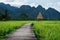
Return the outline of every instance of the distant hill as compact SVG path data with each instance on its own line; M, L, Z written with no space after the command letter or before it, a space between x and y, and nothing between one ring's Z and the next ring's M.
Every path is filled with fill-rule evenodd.
M8 10L8 13L12 20L13 19L20 19L20 15L23 13L27 14L29 20L30 19L37 19L37 15L38 15L40 11L43 17L43 19L60 19L60 12L59 12L56 10L52 8L48 8L47 10L40 5L39 5L36 7L32 7L28 5L23 5L19 8L12 6L11 6L8 4L0 3L0 14L3 14L3 16L6 9Z
M60 19L60 12L59 12L56 10L52 8L48 8L45 12L47 19Z

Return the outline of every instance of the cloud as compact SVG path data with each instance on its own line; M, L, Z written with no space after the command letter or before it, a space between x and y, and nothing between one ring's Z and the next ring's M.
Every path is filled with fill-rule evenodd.
M6 4L10 4L11 6L15 6L19 7L25 3L21 2L17 2L13 1L15 2L3 2Z
M0 2L5 2L7 0L0 0Z
M20 8L20 6L25 4L25 1L21 0L22 1L17 0L19 1L15 0L11 1L13 0L4 0L0 1L0 2L4 2L6 4L10 4L12 6L19 6Z
M55 2L57 3L51 3L46 6L48 6L54 8L59 11L60 11L60 2Z
M47 9L50 7L51 7L59 11L60 13L60 2L50 3L52 2L48 3L45 5L46 10Z
M54 8L58 10L60 13L60 2L56 2L54 6Z
M6 2L14 2L14 0L6 0Z
M20 7L22 5L28 5L38 7L36 6L39 5L34 2L30 2L26 0L17 0L11 1L7 0L9 1L5 0L4 4L5 3L6 4L10 4L12 6L16 6Z
M47 8L51 7L57 9L59 12L60 10L60 2L57 0L56 1L48 0L44 1L46 0L42 1L44 0L0 0L0 2L4 2L5 4L9 4L13 6L17 6L20 7L22 5L28 5L38 7L36 6L41 5L47 9Z

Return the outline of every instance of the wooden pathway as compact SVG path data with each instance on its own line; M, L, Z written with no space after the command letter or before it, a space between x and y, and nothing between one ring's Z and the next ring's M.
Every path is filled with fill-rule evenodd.
M27 23L29 24L26 24L19 29L18 29L10 34L9 34L5 40L36 40L36 38L32 29L31 26L32 23Z

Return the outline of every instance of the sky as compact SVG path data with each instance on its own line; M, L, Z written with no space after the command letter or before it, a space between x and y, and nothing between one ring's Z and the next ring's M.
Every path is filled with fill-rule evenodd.
M60 0L0 0L0 4L2 2L6 4L10 4L12 6L20 7L22 5L28 5L37 7L39 5L43 6L46 10L47 9L50 7L54 8L60 12Z

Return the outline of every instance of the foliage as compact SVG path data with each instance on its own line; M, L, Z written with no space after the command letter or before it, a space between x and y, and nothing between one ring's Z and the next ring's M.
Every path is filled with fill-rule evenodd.
M10 19L8 12L8 10L5 10L4 14L0 13L0 20L6 20Z
M0 12L0 20L2 20L2 16Z
M29 19L28 18L28 15L25 13L21 13L20 18L20 19L25 20Z

